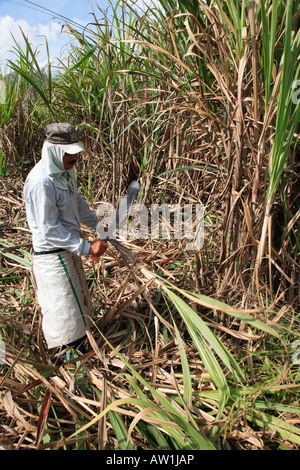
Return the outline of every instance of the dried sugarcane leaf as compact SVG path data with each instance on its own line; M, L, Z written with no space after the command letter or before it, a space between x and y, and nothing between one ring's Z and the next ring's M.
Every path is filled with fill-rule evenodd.
M44 396L42 403L37 425L36 447L38 448L42 439L45 427L47 420L51 402L52 395L52 391L48 389L47 389Z

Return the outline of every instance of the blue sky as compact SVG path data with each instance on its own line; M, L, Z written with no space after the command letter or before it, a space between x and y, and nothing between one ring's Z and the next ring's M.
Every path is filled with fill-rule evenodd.
M61 29L64 23L63 19L39 7L43 7L78 23L85 25L92 20L91 12L94 10L97 14L98 18L101 19L101 14L97 8L93 0L62 0L58 1L44 0L33 0L38 6L36 6L23 0L0 0L0 66L4 68L7 59L14 57L11 51L14 45L11 33L20 45L24 44L20 28L21 27L33 46L38 48L39 52L38 59L41 65L46 64L47 58L44 35L48 41L51 58L63 57L66 52L69 40L68 35ZM105 9L109 6L107 0L100 0L97 2L100 7Z

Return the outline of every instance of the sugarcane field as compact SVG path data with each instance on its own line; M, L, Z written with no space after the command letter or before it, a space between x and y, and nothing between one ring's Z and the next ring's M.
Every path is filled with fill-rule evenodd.
M148 457L150 465L189 465L197 462L197 450L300 451L300 206L299 159L300 83L300 0L130 0L43 2L20 0L19 4L0 2L0 269L0 450L107 451L105 464L142 466ZM54 37L59 44L53 53Z

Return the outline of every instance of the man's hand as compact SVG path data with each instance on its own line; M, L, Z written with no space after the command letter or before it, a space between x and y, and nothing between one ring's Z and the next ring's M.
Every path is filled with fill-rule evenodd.
M95 258L97 258L103 255L107 248L107 242L102 240L98 240L98 241L92 243L90 248L89 255L90 255Z

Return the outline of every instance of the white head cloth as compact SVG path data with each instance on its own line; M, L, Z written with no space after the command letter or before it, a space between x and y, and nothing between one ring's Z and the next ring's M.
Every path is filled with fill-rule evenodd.
M67 170L64 168L63 159L65 152L56 144L50 143L47 141L45 141L42 150L42 160L44 164L46 172L49 177L57 188L66 190L77 191L76 179L76 172L74 166L71 170Z

